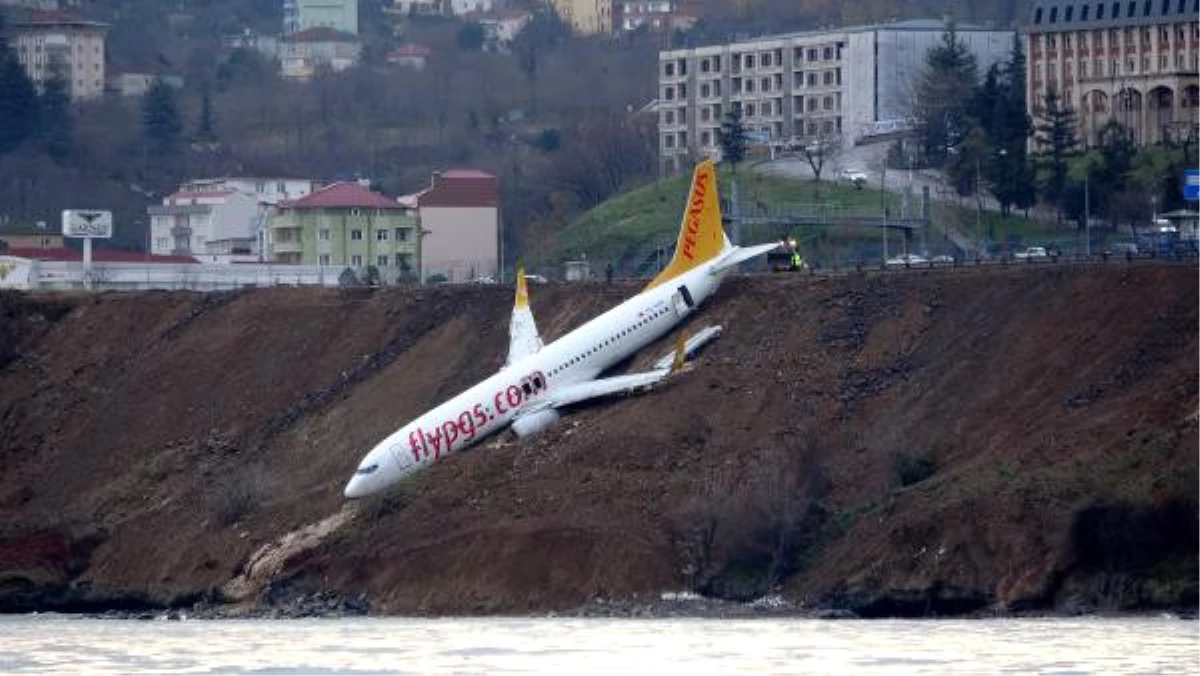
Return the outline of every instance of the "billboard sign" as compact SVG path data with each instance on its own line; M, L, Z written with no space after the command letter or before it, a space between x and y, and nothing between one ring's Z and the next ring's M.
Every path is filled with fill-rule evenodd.
M62 233L65 237L84 238L111 238L113 229L112 211L94 210L63 210L62 215Z
M1200 200L1200 169L1186 169L1184 172L1183 193L1184 199L1190 201L1196 201Z

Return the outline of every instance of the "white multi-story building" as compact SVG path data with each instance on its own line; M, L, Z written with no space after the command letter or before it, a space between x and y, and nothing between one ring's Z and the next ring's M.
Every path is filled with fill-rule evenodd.
M27 21L13 22L10 27L13 38L10 43L27 74L39 86L52 77L60 77L66 82L71 99L81 99L97 97L103 93L105 82L105 34L108 24L80 19L60 11L31 11Z
M190 255L209 263L229 263L261 260L265 247L267 216L281 201L301 199L320 187L320 183L309 179L261 177L226 177L194 180L180 185L178 190L164 199L162 204L149 207L151 234L151 253L158 255Z
M718 131L730 107L741 108L744 127L756 138L769 140L822 138L851 143L861 130L881 121L908 118L913 108L913 91L924 67L927 50L941 43L947 26L942 21L920 20L773 36L729 44L659 52L658 95L660 169L675 172L693 156L718 154ZM1010 55L1016 33L959 24L956 35L976 57L980 73Z

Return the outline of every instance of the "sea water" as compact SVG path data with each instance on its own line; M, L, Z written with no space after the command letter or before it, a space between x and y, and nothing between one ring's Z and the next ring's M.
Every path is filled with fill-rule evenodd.
M1200 674L1200 635L1197 622L1166 617L940 620L685 619L463 618L443 619L379 618L280 620L114 620L61 615L0 616L0 674L567 674L727 675L732 674L874 675L1033 674L1052 676Z

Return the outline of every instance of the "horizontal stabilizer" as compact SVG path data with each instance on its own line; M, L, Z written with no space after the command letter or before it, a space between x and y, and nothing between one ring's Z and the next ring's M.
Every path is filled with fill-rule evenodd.
M779 243L764 244L746 247L735 247L724 254L719 261L715 263L712 269L712 274L718 274L741 263L779 247Z
M722 331L722 325L711 325L702 329L688 339L683 348L685 359L690 358L695 352L708 343L720 336ZM677 350L673 350L655 362L654 369L669 369L675 359Z

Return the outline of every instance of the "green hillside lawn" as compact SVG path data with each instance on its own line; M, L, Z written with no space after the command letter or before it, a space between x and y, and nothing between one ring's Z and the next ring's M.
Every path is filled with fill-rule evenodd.
M568 260L612 261L618 269L630 274L660 246L672 244L677 234L691 174L683 174L667 178L609 199L565 226L534 260L529 258L530 267L555 267ZM884 199L892 214L900 213L901 195L870 188L857 189L846 183L792 179L757 173L744 167L736 175L741 208L752 211L758 206L775 209L799 205L809 207L817 205L861 212L879 212ZM810 227L789 233L800 241L802 250L823 260L823 264L850 264L870 252L877 257L882 244L878 229L848 226ZM1001 243L1011 236L1041 243L1065 232L1051 224L1015 215L1003 219L999 214L985 212L981 220L981 233ZM943 251L942 227L947 222L970 234L974 229L976 210L940 203L934 207L934 222L925 243L913 242L911 246ZM751 222L742 226L742 240L748 243L771 241L785 233L777 226L757 225ZM729 197L732 176L727 168L721 168L718 179L722 197ZM888 251L899 252L903 245L900 234L892 233Z

